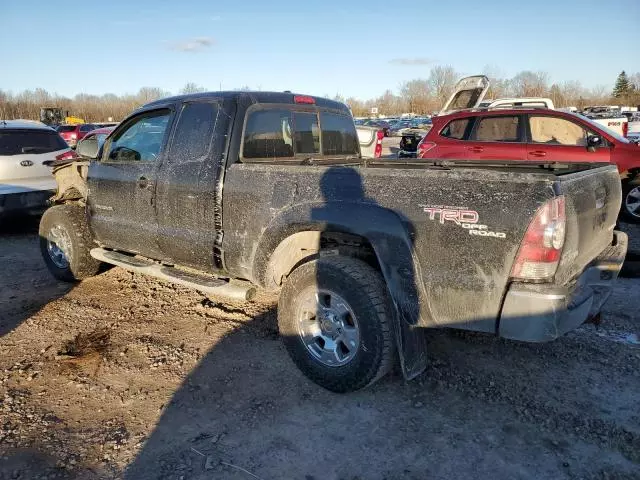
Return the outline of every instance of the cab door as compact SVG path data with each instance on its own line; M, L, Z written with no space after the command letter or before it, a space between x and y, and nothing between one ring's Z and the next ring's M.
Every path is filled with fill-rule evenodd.
M158 164L164 152L173 111L168 108L161 108L141 113L125 121L113 134L106 143L101 159L90 163L88 175L88 205L92 228L97 240L109 247L154 258L161 258L161 254L157 241L157 224L155 198L156 190L156 179Z
M173 263L208 271L215 271L214 249L217 235L220 231L221 187L221 177L224 171L223 163L229 125L232 112L223 110L223 102L219 99L204 99L183 103L177 112L176 126L166 153L163 157L158 177L157 189L158 243L164 258Z

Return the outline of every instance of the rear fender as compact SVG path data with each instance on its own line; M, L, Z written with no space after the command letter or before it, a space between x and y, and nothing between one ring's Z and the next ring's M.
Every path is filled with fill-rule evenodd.
M420 306L421 291L419 264L413 258L410 223L402 221L398 214L375 205L335 202L313 205L309 204L297 205L283 211L272 221L264 232L256 249L254 277L264 286L273 287L279 280L282 273L287 274L301 261L318 253L321 232L339 232L358 236L367 240L373 249L393 303L395 312L394 325L403 373L408 380L422 372L426 366L426 345L424 332L416 326L421 315Z

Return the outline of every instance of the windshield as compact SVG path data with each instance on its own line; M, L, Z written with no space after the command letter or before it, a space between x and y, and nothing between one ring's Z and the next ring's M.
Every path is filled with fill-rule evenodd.
M628 139L620 135L616 132L606 127L583 115L578 114L574 113L569 114L579 117L581 120L585 121L594 127L595 127L596 131L604 129L608 135L612 136L618 141L627 144L631 143Z

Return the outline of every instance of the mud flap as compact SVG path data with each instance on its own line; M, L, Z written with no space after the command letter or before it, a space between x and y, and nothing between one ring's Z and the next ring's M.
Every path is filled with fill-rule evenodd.
M427 362L427 345L425 329L416 326L410 325L402 319L396 317L394 324L396 342L402 371L403 375L406 380L412 380L425 370Z

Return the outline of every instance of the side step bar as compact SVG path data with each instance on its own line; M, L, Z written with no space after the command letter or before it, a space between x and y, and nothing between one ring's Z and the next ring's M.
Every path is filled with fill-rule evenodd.
M255 286L248 284L235 284L226 280L202 274L202 275L159 264L143 258L134 257L102 248L93 248L90 252L91 256L100 261L121 267L129 271L149 275L169 282L183 285L203 292L215 298L222 297L227 299L245 301L254 298L256 291Z

